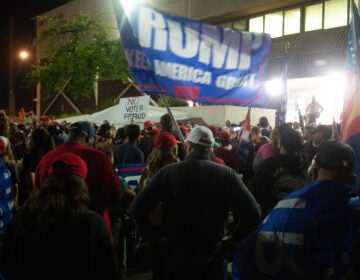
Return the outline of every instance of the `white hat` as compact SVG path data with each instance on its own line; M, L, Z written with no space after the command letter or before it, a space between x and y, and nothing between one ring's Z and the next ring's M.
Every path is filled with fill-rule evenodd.
M204 126L196 126L196 127L192 129L186 141L189 141L195 144L201 145L203 146L212 147L214 142L213 134L211 130L208 127Z

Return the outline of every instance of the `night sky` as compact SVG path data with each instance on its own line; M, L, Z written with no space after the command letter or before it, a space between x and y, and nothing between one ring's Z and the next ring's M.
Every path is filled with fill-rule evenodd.
M1 57L0 66L0 109L8 110L9 80L9 59L10 19L12 16L14 22L13 37L13 49L15 54L13 60L14 91L16 95L16 108L18 112L22 106L26 111L35 109L35 102L31 100L35 99L35 92L30 91L24 87L24 79L26 74L30 71L31 59L27 61L21 61L17 56L18 50L25 49L31 50L31 45L35 35L35 21L33 17L40 14L69 2L72 0L13 0L11 1L2 1L0 5L0 53Z

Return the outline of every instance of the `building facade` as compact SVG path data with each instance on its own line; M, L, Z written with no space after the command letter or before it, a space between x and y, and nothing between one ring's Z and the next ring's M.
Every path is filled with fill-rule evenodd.
M161 11L202 21L208 23L241 31L261 32L270 33L272 40L272 53L267 69L267 89L274 92L274 96L280 91L278 86L281 74L282 59L286 52L288 85L288 108L287 121L298 121L298 110L305 115L305 108L313 96L324 106L324 111L319 119L319 123L328 124L341 119L344 85L344 75L346 68L346 55L350 0L320 0L316 1L292 0L179 0L172 1L164 0L126 0L123 5L130 3L143 2ZM119 34L111 0L75 0L47 13L47 15L64 16L71 16L82 10L89 10L93 13L102 16L109 25L109 37L118 38ZM40 25L37 32L41 32Z
M224 0L220 1L214 0L184 0L176 1L154 0L145 1L157 9L199 20L212 24L240 31L262 32L269 33L272 39L272 53L267 69L268 90L276 93L281 75L282 58L286 52L287 66L288 88L288 108L287 121L298 121L298 108L304 116L306 108L313 95L325 108L318 121L327 124L340 120L342 111L344 86L344 76L346 69L346 55L350 0L324 0L316 1L294 0Z

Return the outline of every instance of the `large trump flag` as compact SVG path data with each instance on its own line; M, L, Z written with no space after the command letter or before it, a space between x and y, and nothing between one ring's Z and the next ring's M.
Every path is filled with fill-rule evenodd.
M342 139L352 146L356 153L356 165L357 187L360 187L360 83L359 60L360 20L359 12L353 0L351 1L351 19L349 27L349 33L347 57L348 72L347 77L347 86L344 97L344 104L341 127L341 133Z
M222 28L186 18L163 13L142 4L133 5L131 10L124 12L119 0L113 0L118 22L120 33L127 59L137 85L143 92L154 92L166 94L176 97L203 103L229 104L260 107L266 102L265 87L265 71L271 51L271 40L269 34L244 32L237 32L227 28Z

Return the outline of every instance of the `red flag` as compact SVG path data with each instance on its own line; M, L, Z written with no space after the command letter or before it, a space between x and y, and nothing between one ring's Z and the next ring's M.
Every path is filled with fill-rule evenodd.
M342 115L341 132L341 138L354 148L356 155L356 163L357 187L360 187L360 91L359 68L359 60L360 18L359 13L354 1L351 1L351 19L349 28L347 58L347 66L348 70L346 88L344 96L344 106Z

